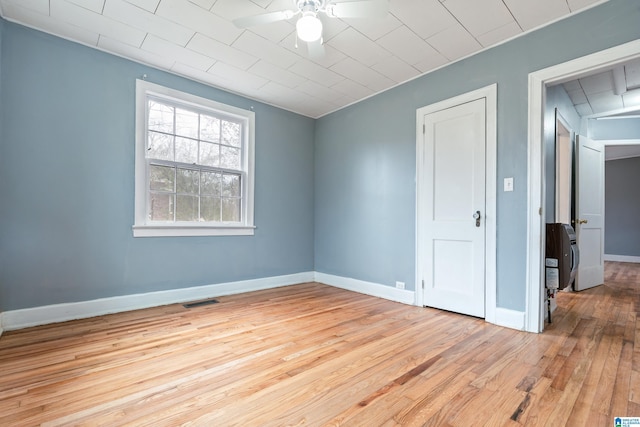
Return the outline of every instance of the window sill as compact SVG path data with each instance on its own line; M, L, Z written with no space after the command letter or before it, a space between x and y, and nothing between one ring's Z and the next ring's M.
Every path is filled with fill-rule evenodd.
M254 235L255 226L234 225L224 226L205 226L197 225L193 226L189 225L184 226L166 225L133 225L133 237L183 237L206 236L249 236Z

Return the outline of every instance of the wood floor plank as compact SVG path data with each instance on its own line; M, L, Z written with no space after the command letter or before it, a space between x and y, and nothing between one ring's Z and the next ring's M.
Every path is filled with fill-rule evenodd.
M606 262L605 285L581 292L559 292L552 322L542 334L529 334L488 324L481 319L430 309L404 305L315 283L310 283L218 298L218 304L188 309L179 304L6 332L0 339L0 426L64 426L69 425L150 426L205 425L250 427L255 426L485 426L610 425L614 416L640 416L640 264Z

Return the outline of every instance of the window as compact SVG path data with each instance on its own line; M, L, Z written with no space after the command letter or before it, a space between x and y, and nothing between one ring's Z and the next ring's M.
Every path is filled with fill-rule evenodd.
M143 81L136 82L136 112L135 221L133 232L135 237L171 236L253 235L253 211L254 113Z

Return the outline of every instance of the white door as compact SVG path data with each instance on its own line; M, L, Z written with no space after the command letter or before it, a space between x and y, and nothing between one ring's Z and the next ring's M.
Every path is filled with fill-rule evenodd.
M486 102L484 98L423 115L423 146L424 181L419 186L424 206L419 218L421 232L419 236L422 249L421 269L424 281L423 305L480 317L485 317L485 210Z
M602 284L604 280L604 146L602 142L593 141L578 134L577 141L578 152L577 159L577 190L576 209L577 217L574 224L576 229L577 239L580 255L580 261L574 287L578 290L584 290Z

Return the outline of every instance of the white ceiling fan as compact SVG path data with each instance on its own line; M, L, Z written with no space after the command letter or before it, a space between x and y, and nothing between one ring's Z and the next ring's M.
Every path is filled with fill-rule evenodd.
M253 16L242 17L232 21L239 28L245 28L290 19L298 15L302 15L296 21L297 38L310 44L318 42L321 46L323 26L318 14L323 14L331 18L367 18L384 17L388 12L389 7L388 0L329 1L325 0L292 0L292 8Z

